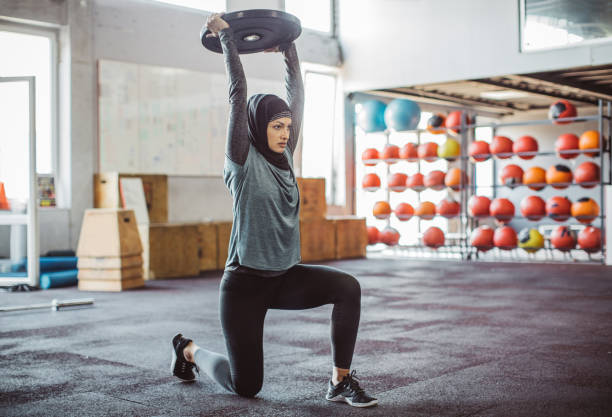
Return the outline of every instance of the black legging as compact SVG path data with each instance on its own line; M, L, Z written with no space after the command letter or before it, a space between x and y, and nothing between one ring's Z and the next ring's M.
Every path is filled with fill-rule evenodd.
M195 363L213 379L228 390L243 396L252 397L260 391L263 381L263 329L265 316L268 309L302 310L334 303L331 320L331 337L333 362L336 367L350 369L359 323L361 290L359 282L351 275L331 267L298 264L279 277L263 277L225 271L220 288L220 313L229 359L216 353L203 349L196 350Z

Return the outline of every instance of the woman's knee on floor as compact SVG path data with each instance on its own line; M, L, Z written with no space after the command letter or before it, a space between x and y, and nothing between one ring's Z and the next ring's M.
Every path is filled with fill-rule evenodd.
M240 380L234 383L235 387L235 393L243 397L252 398L261 390L262 386L262 380L256 381L257 380L241 381Z

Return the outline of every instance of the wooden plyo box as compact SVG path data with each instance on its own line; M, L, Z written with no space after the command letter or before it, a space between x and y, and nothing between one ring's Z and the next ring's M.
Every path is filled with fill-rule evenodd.
M340 216L329 218L334 222L336 237L336 244L335 259L361 258L366 256L367 238L367 230L365 218L361 218L352 216Z
M301 257L303 262L307 262L336 259L336 234L334 221L326 219L318 219L316 220L304 220L300 221L300 233Z
M325 178L305 178L297 177L297 182L300 194L300 220L321 219L325 218L325 216L327 209L325 191Z
M86 280L79 279L78 284L78 289L82 291L102 291L117 292L129 289L142 287L146 284L144 280L141 276L140 278L125 280L94 280L84 279Z
M142 246L133 210L115 209L87 209L85 212L81 229L77 250L77 257L89 257L94 258L107 257L118 258L126 256L136 255L141 256L142 252Z
M217 245L218 249L217 264L217 269L222 270L225 268L226 261L227 261L229 245L232 227L233 222L215 222L217 233Z
M166 175L148 174L128 174L113 172L94 174L94 207L99 208L116 208L121 207L120 189L119 182L120 178L139 178L142 180L150 223L164 223L168 221L168 188Z
M210 222L206 223L201 223L197 225L198 235L198 246L199 264L200 271L210 271L218 269L218 249L217 224Z
M149 279L198 276L200 269L200 260L198 254L198 228L197 224L151 224L149 230Z

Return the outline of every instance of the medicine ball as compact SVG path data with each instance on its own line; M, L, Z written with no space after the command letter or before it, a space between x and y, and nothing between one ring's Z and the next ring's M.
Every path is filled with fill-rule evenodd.
M601 248L601 231L598 227L588 226L582 230L578 233L577 240L580 248L589 253L593 253L598 252Z
M567 220L571 215L571 208L572 204L570 200L566 197L558 196L553 196L546 201L546 211L548 216L554 220L559 222Z
M437 153L438 145L434 142L427 142L419 145L417 149L418 158L430 162L434 162L437 158Z
M522 184L523 177L524 173L523 169L519 166L514 164L507 164L502 170L500 176L500 182L505 185L512 188Z
M416 173L408 177L407 184L408 188L409 188L415 191L419 192L425 189L424 180L424 176L420 173Z
M452 111L446 118L445 124L446 128L456 133L460 133L461 129L463 111ZM465 122L466 126L467 125L471 124L471 120L469 118L466 113Z
M491 202L489 198L485 196L472 196L468 203L468 208L470 215L476 218L487 217L490 215L490 206Z
M546 187L546 172L542 167L535 166L527 169L523 175L523 183L529 187L530 189L538 191Z
M488 226L484 225L477 228L472 232L471 237L471 245L475 247L480 251L485 252L491 249L494 245L494 230Z
M563 189L567 188L569 184L571 184L573 176L570 168L565 165L559 164L555 164L557 165L550 166L546 172L546 182L554 188L559 189Z
M473 161L479 162L486 161L490 156L490 151L489 144L484 141L474 141L469 145L468 152Z
M435 215L435 206L432 202L428 201L425 201L420 203L415 212L415 214L419 217L424 220L431 220Z
M389 144L384 147L382 154L382 158L385 162L389 164L393 164L397 162L400 158L399 153L399 146Z
M407 187L406 183L408 178L406 174L402 173L394 173L389 176L388 186L391 191L400 192L404 191Z
M366 191L375 191L379 189L381 185L381 181L378 175L374 173L369 173L364 176L364 177L362 181L362 188Z
M443 246L445 238L442 230L437 227L431 226L424 232L422 240L423 240L423 244L429 247L437 249L439 247Z
M513 218L515 211L514 205L511 201L506 198L497 198L492 201L489 209L492 216L494 216L499 222L504 223L508 223Z
M535 155L528 154L538 151L538 143L536 139L529 135L525 135L517 139L513 144L513 152L519 156L520 158L528 160L534 158Z
M562 99L555 102L549 107L549 111L548 116L555 124L563 124L572 123L569 121L558 121L558 119L563 118L577 117L577 112L575 106L565 99Z
M368 148L362 152L362 160L365 166L374 166L378 163L379 159L379 153L377 149L373 148Z
M512 227L508 226L503 226L495 230L493 240L495 246L503 250L510 250L516 248L518 240L517 233Z
M587 197L583 197L576 201L571 205L571 215L576 218L579 222L587 224L592 222L599 214L599 207L597 203L591 198Z
M578 150L579 148L579 138L575 134L569 133L560 135L555 142L555 150L558 156L564 159L571 159L576 158L579 154L579 152L569 152L567 151Z
M424 179L425 186L434 190L440 190L444 188L445 173L439 170L433 170L426 175Z
M463 188L468 185L469 181L467 176L461 169L457 168L451 168L446 174L444 181L445 185L455 191L457 191Z
M438 204L436 208L436 213L446 218L452 218L457 216L460 212L460 203L449 197L448 197L441 200Z
M520 204L520 211L522 215L529 220L536 221L542 219L546 214L546 204L544 200L538 196L531 195L523 198Z
M552 233L550 239L552 246L557 249L561 251L568 251L575 248L576 244L576 233L567 226L558 226Z
M460 145L458 141L452 138L448 138L442 145L438 147L437 152L438 157L445 159L449 161L454 161L459 157L460 153Z
M375 203L373 210L373 215L378 219L386 219L390 216L391 212L391 208L388 202L384 201L379 201Z
M399 232L395 229L391 227L387 227L381 231L379 235L380 242L384 243L389 246L393 246L398 244L397 243L399 242L400 236Z
M526 252L533 253L544 247L544 238L538 230L534 228L524 228L519 232L518 237L518 246L526 251Z
M595 149L599 150L600 146L599 141L600 136L598 130L591 130L583 132L579 139L579 150L588 150ZM599 152L585 152L585 155L593 157L599 156Z
M368 226L370 227L367 227L368 240L368 244L371 245L375 244L379 242L379 231L376 227L372 226Z
M592 188L599 183L600 179L600 167L595 163L589 161L581 163L576 169L574 175L575 179L575 182L579 184L584 188Z
M410 162L414 162L418 160L418 158L417 147L412 143L406 143L400 150L399 155L400 159L402 159L406 160Z
M500 159L506 159L511 157L512 155L513 142L510 138L503 136L495 136L492 141L489 148L491 153L496 156Z
M428 120L426 130L433 134L440 134L445 133L445 122L446 118L445 115L439 113L431 116Z
M395 210L395 214L397 218L401 221L406 221L410 219L414 214L414 210L412 206L410 204L406 203L401 203L399 204L398 204Z
M386 128L384 117L386 107L385 103L378 100L369 100L361 104L361 108L356 117L357 125L366 133L381 132L385 130Z
M384 120L388 128L396 131L411 130L416 129L420 120L421 112L419 105L412 100L402 99L393 99L387 106L384 113Z

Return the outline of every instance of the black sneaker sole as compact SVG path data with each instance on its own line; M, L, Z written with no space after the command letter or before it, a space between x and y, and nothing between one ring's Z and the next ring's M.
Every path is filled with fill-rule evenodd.
M348 398L342 395L337 395L337 396L330 398L325 397L328 401L335 402L344 402L354 407L364 408L374 406L378 404L378 400L376 399L366 403L357 403L353 402Z
M171 371L173 376L175 376L183 381L188 382L193 381L196 379L194 374L194 378L185 378L179 375L177 371L177 356L175 351L173 348L172 352Z

